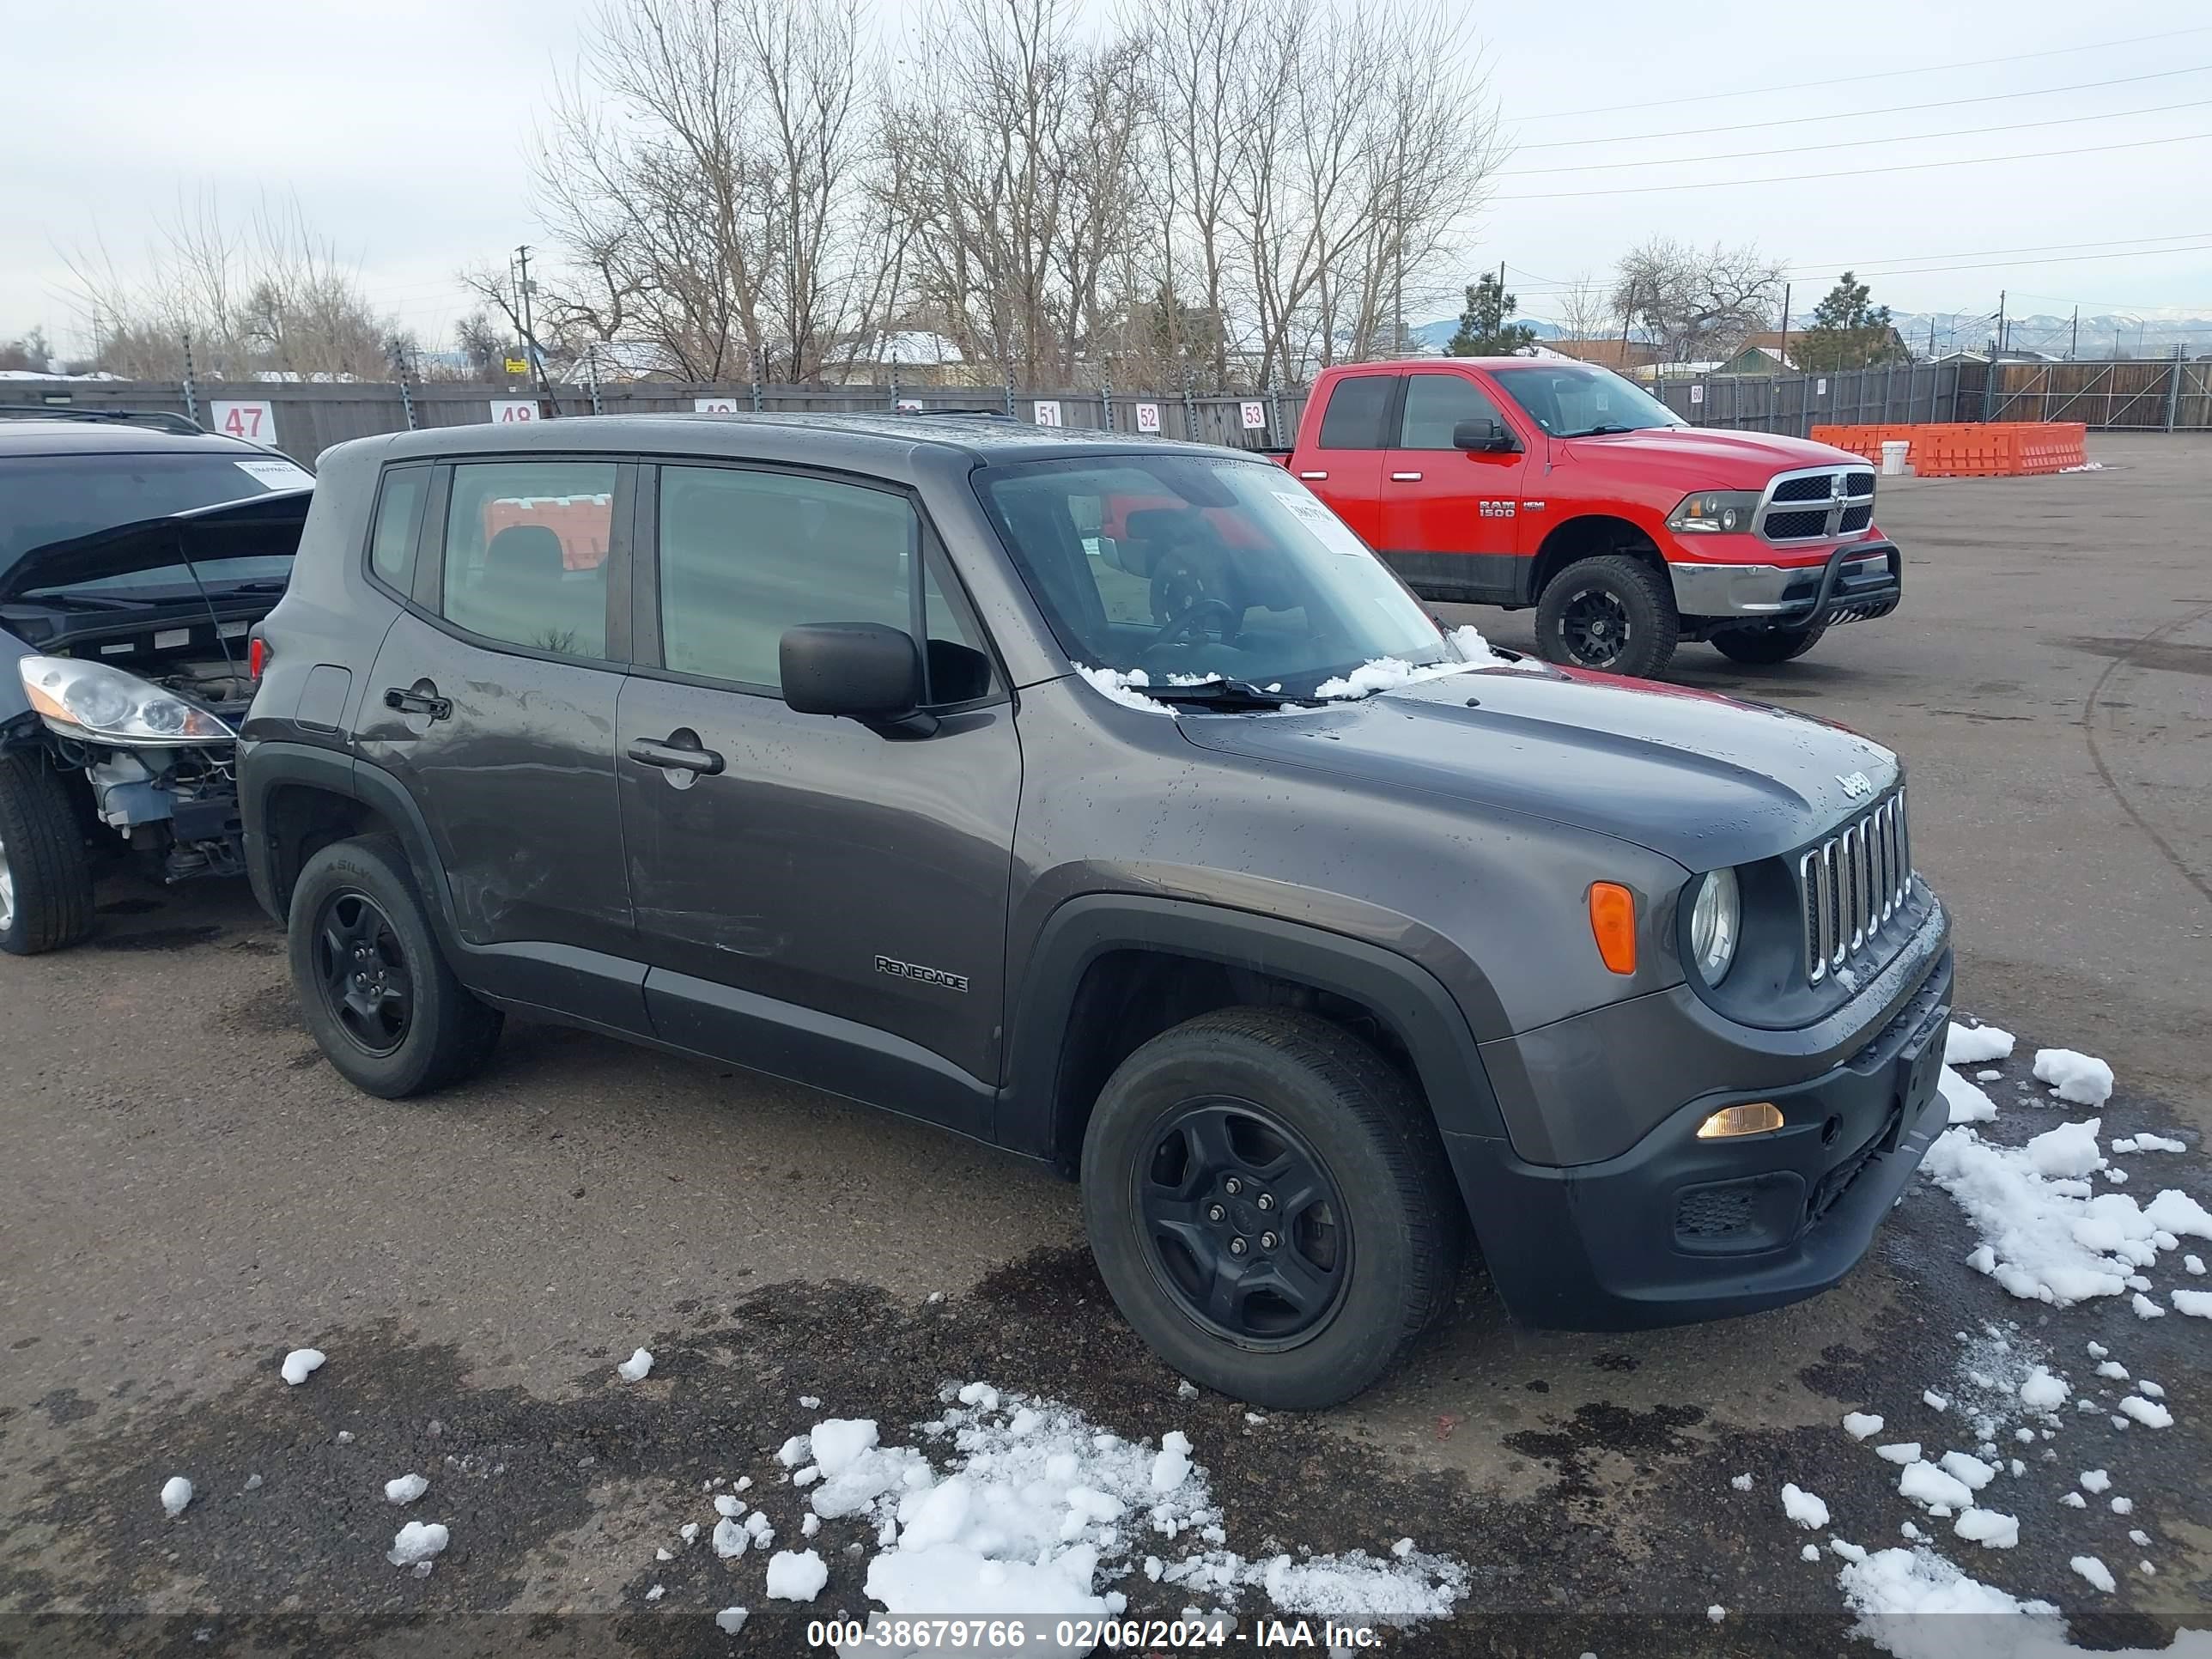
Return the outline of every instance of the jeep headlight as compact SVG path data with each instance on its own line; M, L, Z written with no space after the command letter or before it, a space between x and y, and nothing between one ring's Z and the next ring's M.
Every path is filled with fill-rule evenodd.
M1731 966L1740 935L1741 910L1738 880L1733 870L1723 868L1706 874L1698 884L1691 915L1690 943L1692 958L1706 985L1716 986L1723 979Z
M1675 531L1689 532L1748 532L1759 501L1759 493L1746 491L1706 491L1692 495L1680 502L1666 520L1668 527Z
M32 656L20 659L17 669L30 703L49 729L64 737L131 745L181 746L234 742L236 733L213 713L128 673L105 664L65 658Z

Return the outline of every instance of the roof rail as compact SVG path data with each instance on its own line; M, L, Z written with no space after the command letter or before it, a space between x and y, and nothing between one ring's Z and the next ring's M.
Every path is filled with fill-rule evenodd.
M969 407L941 407L904 410L899 412L925 417L949 417L982 418L1010 422L1015 418L1000 408Z
M180 435L206 435L205 429L190 418L173 412L81 407L67 405L0 404L0 418L49 419L138 425Z

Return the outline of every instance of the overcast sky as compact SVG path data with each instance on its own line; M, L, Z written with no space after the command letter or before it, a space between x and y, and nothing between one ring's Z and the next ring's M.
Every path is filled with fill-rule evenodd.
M2013 313L2212 312L2212 24L2202 0L1854 0L1846 7L1778 0L1707 0L1684 9L1637 0L1576 0L1498 10L1485 37L1510 157L1465 246L1469 271L1506 261L1524 313L1542 317L1550 284L1607 270L1621 250L1655 233L1755 242L1792 270L1802 313L1847 264L1873 276L1875 299L1902 311L1992 311L2003 288ZM119 0L0 0L12 137L0 178L0 338L41 325L61 343L76 333L68 256L101 248L125 271L140 263L155 220L210 191L240 219L264 195L291 197L358 268L370 298L428 342L442 342L466 308L453 272L541 237L527 204L533 118L556 72L571 63L591 0L228 0L217 7ZM1972 157L2027 157L1978 166L1919 166ZM896 0L878 0L885 33L902 15Z

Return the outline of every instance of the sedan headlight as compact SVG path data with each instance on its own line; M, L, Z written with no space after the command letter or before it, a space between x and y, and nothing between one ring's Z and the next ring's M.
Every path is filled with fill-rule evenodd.
M1738 881L1733 870L1724 868L1710 872L1700 880L1690 917L1690 944L1692 958L1707 986L1717 986L1725 976L1732 964L1741 932L1741 908Z
M1748 532L1760 498L1757 491L1706 491L1687 496L1667 519L1668 528L1685 532Z
M212 713L132 675L106 665L65 658L32 656L20 659L18 671L30 703L49 728L64 737L133 745L189 745L233 742L236 733Z

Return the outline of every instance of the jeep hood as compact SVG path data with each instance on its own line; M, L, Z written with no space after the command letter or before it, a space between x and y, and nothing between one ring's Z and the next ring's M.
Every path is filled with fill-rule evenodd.
M1560 441L1553 446L1553 459L1600 465L1626 461L1674 469L1688 488L1759 488L1776 473L1811 467L1850 465L1870 471L1863 458L1832 447L1782 434L1680 427L1647 428L1627 433L1596 434Z
M1200 747L1269 764L1317 769L1370 785L1380 796L1413 790L1561 823L1641 845L1696 872L1775 855L1800 845L1851 815L1898 781L1901 768L1892 751L1841 727L1773 708L1680 688L1570 670L1489 669L1434 679L1331 708L1277 714L1188 715L1176 722L1187 739Z
M313 492L310 487L263 495L114 526L29 548L0 574L0 604L15 601L35 590L156 569L181 562L253 555L287 556L295 552Z

